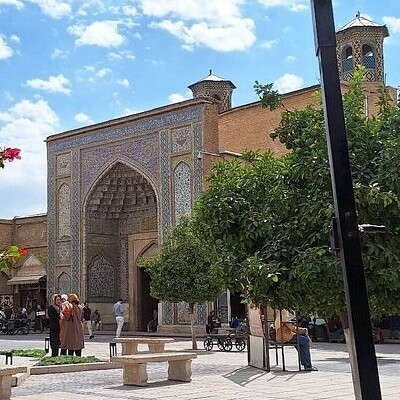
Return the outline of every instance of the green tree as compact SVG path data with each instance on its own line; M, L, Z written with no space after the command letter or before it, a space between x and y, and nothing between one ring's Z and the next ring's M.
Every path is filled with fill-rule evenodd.
M216 167L210 179L210 187L200 198L195 209L195 219L218 258L217 263L224 273L229 288L240 287L249 302L269 304L277 307L300 310L305 313L316 312L327 317L345 313L345 306L341 268L340 263L332 257L329 251L329 225L334 214L323 112L321 107L308 107L302 110L285 110L278 128L270 136L281 141L291 152L279 158L269 153L263 155L252 153L246 155L243 161L224 162ZM384 224L388 231L382 235L363 235L362 240L365 270L372 312L379 315L397 313L400 309L400 177L400 113L382 87L378 114L374 117L365 117L362 70L356 73L344 98L344 105L355 194L360 223ZM256 84L260 98L265 106L279 107L279 98L270 85ZM269 91L270 95L264 96L263 90Z
M196 304L215 300L224 290L220 274L213 267L210 255L199 238L194 233L191 219L182 219L180 223L172 230L168 239L163 244L158 255L152 258L143 258L139 264L149 273L151 278L150 286L151 296L172 302L187 302L189 306L192 340L192 348L197 349L196 335L194 324L194 308Z

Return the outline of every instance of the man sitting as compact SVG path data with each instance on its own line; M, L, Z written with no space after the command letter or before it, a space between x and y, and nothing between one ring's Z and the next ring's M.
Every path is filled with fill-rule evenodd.
M294 323L289 321L289 314L284 310L278 312L278 316L275 321L275 342L279 344L288 343L294 343L299 345L299 348L295 347L299 352L300 357L300 361L306 371L317 371L318 369L312 366L310 350L310 340L308 336L308 329L306 328L297 327Z
M98 331L101 330L102 324L101 317L98 310L97 309L93 311L90 318L94 328Z
M212 310L208 316L207 321L206 329L206 333L208 334L212 333L215 329L215 328L220 327L220 321L218 317L216 315L214 310Z

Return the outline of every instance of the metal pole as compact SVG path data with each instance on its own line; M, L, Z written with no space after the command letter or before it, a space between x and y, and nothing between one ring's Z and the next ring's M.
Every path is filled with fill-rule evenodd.
M353 375L355 395L357 400L381 400L381 393L375 351L373 340L368 300L361 250L349 157L336 53L336 38L331 0L311 0L316 53L319 59L321 83L331 177L335 209L338 225L338 232L344 284L349 322L350 338L348 345Z

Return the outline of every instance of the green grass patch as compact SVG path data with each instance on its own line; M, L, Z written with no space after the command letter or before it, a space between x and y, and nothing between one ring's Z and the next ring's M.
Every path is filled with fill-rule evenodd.
M47 353L42 349L13 349L11 350L2 350L0 351L0 355L4 355L9 352L10 352L15 356L27 357L36 358L41 358Z
M44 357L36 364L34 365L39 366L44 366L59 365L70 364L91 363L100 362L101 360L94 356L86 356L82 357L74 356L58 356L56 357Z

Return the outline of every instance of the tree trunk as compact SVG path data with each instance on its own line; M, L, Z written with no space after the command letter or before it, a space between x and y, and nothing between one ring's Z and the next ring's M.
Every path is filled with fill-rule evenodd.
M192 344L192 348L193 350L197 350L197 343L195 327L194 320L194 303L190 303L189 306L190 320L191 328Z

